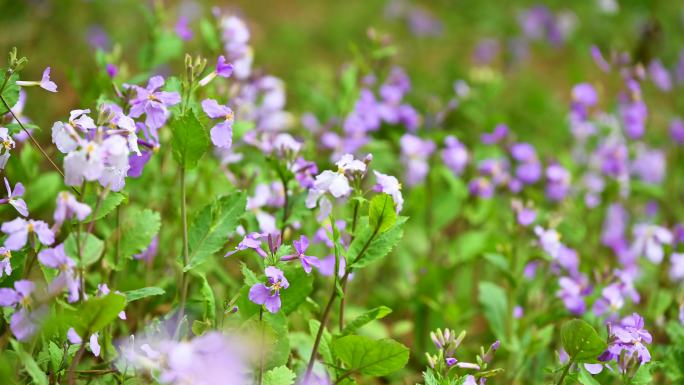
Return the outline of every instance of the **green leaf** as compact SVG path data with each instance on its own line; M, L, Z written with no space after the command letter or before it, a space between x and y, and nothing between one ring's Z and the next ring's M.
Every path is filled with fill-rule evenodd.
M88 194L83 201L90 206L93 211L86 219L86 222L102 219L114 210L114 209L127 200L127 196L125 193L117 192L110 192L100 203L100 205L96 213L94 211L97 204L97 194Z
M381 319L383 318L392 312L392 310L385 306L379 306L364 313L356 318L346 326L341 333L341 335L348 335L353 333L361 327L375 320Z
M313 290L313 274L306 274L306 272L298 266L293 266L283 269L286 278L289 282L297 284L292 284L286 289L280 292L281 296L282 306L281 310L286 314L289 314L296 310L306 299Z
M371 199L369 207L369 218L370 228L377 232L378 234L383 233L391 228L396 223L397 219L393 198L387 194L379 194Z
M332 344L332 349L334 353L345 365L347 370L371 376L383 376L394 372L404 367L408 361L409 357L409 349L395 340L389 339L374 340L364 336L350 335L334 340Z
M200 278L202 282L202 285L200 289L200 293L205 309L204 318L214 323L216 322L216 302L214 293L212 288L208 281L203 274Z
M573 361L578 363L589 362L596 362L596 358L606 349L607 345L605 341L601 338L593 327L585 321L578 319L574 319L563 324L561 331L561 340L563 347Z
M121 237L119 248L119 254L127 258L135 254L142 252L150 245L155 235L159 232L161 225L161 219L159 213L149 209L136 209L131 212L122 223L120 231Z
M6 102L9 107L13 107L17 102L19 98L19 94L20 88L16 83L17 80L19 80L17 73L11 75L4 88L2 92L2 97ZM0 70L0 85L4 84L6 77L6 70ZM0 103L0 115L4 115L5 113L9 112L4 104Z
M104 250L104 242L91 233L82 233L80 236L80 245L76 244L78 243L78 238L77 233L71 233L65 241L64 246L66 255L78 262L83 267L90 266L99 260ZM82 261L79 261L79 246L81 250L81 255Z
M24 351L20 343L13 339L11 339L10 342L14 351L19 359L19 360L24 366L24 368L31 378L36 385L48 385L48 378L44 372L40 368L32 356L28 352Z
M246 197L244 193L240 192L236 192L226 196L220 197L201 211L194 220L189 230L189 247L190 249L189 264L184 267L184 271L188 271L202 264L212 255L221 249L224 245L229 234L234 231L242 214L244 213L246 205Z
M220 40L218 34L218 32L213 23L208 20L203 18L200 22L200 31L203 38L207 45L212 51L216 51L220 50Z
M127 291L124 293L127 302L131 302L139 300L147 297L154 296L163 295L165 294L165 290L161 288L157 287L145 287L143 288Z
M111 293L103 297L95 297L90 299L83 304L74 315L73 323L75 329L80 336L94 333L100 330L116 319L118 315L125 307L126 299L123 295L115 293Z
M285 366L280 366L272 369L265 373L263 379L263 385L290 385L294 383L296 376L294 372L293 372Z
M496 284L489 282L480 282L478 287L479 297L479 301L483 308L485 318L488 320L490 327L493 333L498 339L503 340L505 339L505 325L506 321L509 317L508 306L508 302L505 290Z
M172 132L172 140L171 140L173 156L180 166L189 169L195 168L198 162L209 148L210 143L207 132L198 119L192 109L183 115L172 120L169 125Z
M583 385L601 385L582 365L578 376L578 381Z
M352 261L352 268L361 268L387 255L401 239L403 235L403 226L407 219L406 217L398 217L395 224L389 229L381 234L375 234L373 229L369 226L368 219L365 217L360 220L360 228L354 240L351 244L348 250L348 260Z

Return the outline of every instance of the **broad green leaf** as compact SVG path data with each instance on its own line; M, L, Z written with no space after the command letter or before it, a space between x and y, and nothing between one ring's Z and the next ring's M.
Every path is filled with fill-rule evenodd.
M213 23L203 17L200 22L200 31L203 38L207 45L211 50L216 51L220 50L220 41L217 30Z
M392 312L392 310L385 306L379 306L364 313L356 318L345 326L340 335L347 335L353 333L360 328L365 325L372 321L381 319L383 318Z
M313 290L313 274L308 274L299 266L294 266L283 269L286 279L291 283L289 287L280 292L281 296L282 306L281 311L287 314L289 314L296 310L306 299Z
M180 166L189 169L196 167L198 162L209 148L210 143L208 134L196 116L194 110L189 110L183 115L172 120L169 125L172 132L172 140L171 140L173 156Z
M293 384L296 377L295 373L285 366L280 366L272 369L265 373L263 379L263 385L289 385Z
M79 242L79 236L75 233L70 233L65 241L64 246L66 255L73 259L82 266L90 266L99 260L104 250L104 242L92 234L83 232L80 236L80 245ZM82 260L81 262L79 259L79 247Z
M409 349L395 340L389 339L374 340L364 336L350 335L334 340L332 344L332 349L335 355L344 363L347 370L371 376L383 376L394 372L403 368L408 361L409 355Z
M561 340L563 347L570 357L577 363L590 362L596 362L597 357L606 349L607 345L605 341L601 338L593 327L585 321L579 319L575 319L564 323L561 329Z
M577 379L583 385L601 385L582 365Z
M217 199L212 203L206 206L201 211L194 220L189 230L189 247L190 249L189 264L184 267L184 271L190 270L202 264L211 256L217 252L225 245L228 235L236 229L239 219L245 211L246 203L246 197L244 193L240 192L235 192L225 196L221 197Z
M479 297L479 301L483 308L484 315L488 322L493 333L498 339L503 340L505 339L505 327L506 321L509 317L508 302L505 290L496 284L489 282L480 282L478 287Z
M119 248L119 252L121 256L128 258L145 250L150 244L155 236L159 232L161 225L161 219L159 213L149 209L138 210L137 208L127 215L121 226L120 232L121 238Z
M124 293L127 302L131 302L139 300L147 297L154 296L163 295L165 294L165 290L161 288L157 287L145 287L143 288L127 291Z
M30 203L30 207L33 212L41 208L49 203L54 205L55 197L63 186L63 178L56 172L45 172L31 179L31 183L26 191L25 201Z
M369 207L369 227L378 233L378 234L383 233L391 228L397 222L397 217L394 205L394 202L391 196L387 194L379 194L371 199Z
M24 368L31 378L36 385L48 385L48 378L46 374L42 371L34 359L30 354L24 351L20 343L13 339L10 340L13 349L20 361L24 366Z
M94 212L97 204L97 194L88 194L83 201L90 206L93 211L91 213L86 219L87 222L103 218L112 212L114 209L127 200L127 194L120 192L109 192L105 198L101 201L97 212Z
M401 217L397 218L396 223L389 229L383 233L379 234L375 234L373 229L369 225L368 218L365 217L360 220L360 228L354 240L348 250L348 260L352 262L352 268L361 268L387 255L401 239L403 235L403 226L407 219L406 217Z
M126 299L123 295L115 293L111 293L103 297L94 297L85 302L78 310L73 319L74 327L79 335L83 336L88 333L92 334L100 330L116 319L118 315L125 307Z
M19 94L20 88L16 83L19 78L17 74L12 74L6 84L2 92L2 97L5 101L9 107L13 107L17 102L19 98ZM0 86L5 82L6 76L6 72L3 68L0 72ZM9 111L4 104L0 103L0 115L3 115Z

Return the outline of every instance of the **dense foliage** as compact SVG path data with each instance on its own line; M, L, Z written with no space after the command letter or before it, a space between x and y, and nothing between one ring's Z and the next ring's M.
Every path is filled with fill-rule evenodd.
M199 2L57 1L0 2L1 47L7 44L8 59L0 71L0 169L7 191L0 199L0 383L5 384L170 384L174 385L409 384L442 385L523 384L684 384L684 121L680 116L684 65L684 7L676 2L599 0L548 5L482 1L415 3L408 1L291 3L292 10L246 2L246 12ZM332 20L319 31L307 24L281 20L307 6ZM24 37L32 27L38 32L32 45Z

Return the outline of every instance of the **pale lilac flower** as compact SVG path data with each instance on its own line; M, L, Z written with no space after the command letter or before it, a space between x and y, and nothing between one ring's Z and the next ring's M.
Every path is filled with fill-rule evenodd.
M22 249L26 245L29 234L35 234L40 243L47 246L51 245L54 241L54 234L45 221L33 220L27 220L19 217L11 221L3 223L0 230L8 235L3 245L8 249L14 251Z
M18 341L25 341L34 335L38 328L38 324L43 315L45 314L47 309L43 306L36 308L32 308L33 301L31 294L35 289L35 285L32 281L26 280L19 280L14 283L14 289L8 288L0 288L0 306L7 307L14 307L19 304L19 309L14 312L10 320L10 329Z
M304 254L309 245L309 241L306 236L302 235L299 240L293 241L293 245L296 253L290 255L284 256L280 259L283 261L286 261L298 259L301 263L303 268L306 273L310 273L312 269L312 266L318 268L320 267L320 262L318 258Z
M643 145L637 146L635 159L631 163L631 173L646 183L653 184L661 184L666 174L666 165L667 163L665 154L662 150L649 148Z
M468 189L470 194L476 196L487 199L492 197L494 194L494 186L489 179L483 177L479 177L470 181L468 185Z
M554 259L557 259L563 245L560 240L560 234L554 229L545 229L540 226L536 226L534 230L535 234L538 236L538 240L540 245L545 252Z
M559 164L555 163L548 166L546 170L546 177L547 181L546 190L546 194L547 198L553 201L560 201L564 199L569 192L570 188L571 177L569 172Z
M600 50L597 46L593 45L592 45L590 49L591 56L595 63L602 71L606 73L610 72L611 68L611 66L609 62L605 60Z
M511 206L516 213L516 217L517 223L523 226L528 226L534 222L536 218L536 211L532 208L528 206L524 206L519 200L514 200L511 202Z
M559 282L560 289L556 294L563 302L567 310L571 313L576 315L580 315L584 313L586 309L585 297L591 292L591 288L586 277L583 275L575 275L577 276L563 277L559 278L558 284Z
M138 254L133 254L133 258L137 260L141 260L145 262L149 265L151 265L154 259L157 254L159 241L159 237L155 236L150 243L147 248Z
M671 266L669 272L670 278L674 281L684 281L684 253L672 253L670 257Z
M50 92L57 92L57 85L50 80L50 72L51 70L49 66L43 72L41 81L16 81L16 84L20 86L32 86L37 85L46 90Z
M42 250L38 255L38 260L45 266L59 270L59 275L49 284L49 293L54 294L61 293L64 289L68 290L68 301L72 303L79 299L79 295L80 283L75 271L76 264L70 257L66 255L63 242L56 247Z
M375 190L392 196L396 209L397 214L402 210L404 201L401 190L402 187L397 178L393 176L374 171L376 178L377 183L375 186Z
M11 259L12 255L10 250L4 247L0 246L0 257L2 258L0 261L0 279L4 275L9 276L12 274L13 268L12 270Z
M522 306L516 305L513 310L513 312L512 314L515 319L519 319L523 317L524 313L524 310Z
M84 140L78 150L69 152L64 159L64 164L65 184L72 186L79 186L84 180L89 181L97 180L102 174L105 167L103 159L103 149L99 144L93 141L85 142Z
M602 289L600 297L593 303L593 311L598 317L608 312L612 315L618 314L620 310L624 306L625 302L622 291L618 283L613 283Z
M10 136L6 127L0 127L0 170L4 170L5 167L10 156L10 152L15 146L15 142L11 136Z
M177 21L174 29L177 36L183 40L188 41L192 39L193 33L189 26L189 19L185 16L181 15Z
M630 367L642 365L651 361L651 357L650 353L645 345L652 343L652 337L650 333L644 329L644 322L642 317L638 313L633 313L632 315L625 318L618 324L609 323L609 344L607 349L598 359L604 362L614 360L617 362L621 373L626 373Z
M635 256L645 256L652 262L656 264L661 264L664 254L663 245L668 245L673 243L673 234L666 228L651 224L642 223L636 224L633 229L634 240L629 251Z
M601 241L603 245L614 248L624 242L626 229L628 224L629 216L627 211L621 203L612 203L608 208L604 219L602 232L601 235Z
M8 196L7 198L0 199L0 204L9 204L16 209L19 214L26 217L29 214L27 206L24 200L18 197L22 197L25 191L23 184L19 182L15 184L16 185L13 191L7 178L5 176L4 180Z
M264 305L269 312L274 313L278 312L281 307L280 290L289 288L289 283L285 277L283 272L274 266L268 266L265 270L266 277L268 278L268 286L260 283L254 285L250 288L249 295L249 299L253 302L260 305Z
M127 140L123 137L118 135L114 135L106 138L102 143L100 150L100 154L102 161L103 168L98 178L99 183L104 187L108 187L112 191L120 191L125 185L125 178L130 167L129 162L129 155L130 153Z
M218 57L216 66L215 70L211 72L198 82L199 86L204 86L211 82L217 75L224 78L228 78L232 75L234 68L233 64L227 62L225 56L222 55Z
M336 164L338 168L337 172L326 170L316 176L312 187L309 191L305 202L307 208L314 208L320 197L327 193L336 198L346 197L351 193L352 189L347 175L352 176L363 175L366 171L366 163L360 160L356 159L350 154L344 154ZM329 201L325 203L322 199L320 203L328 206Z
M212 127L210 131L212 143L217 147L228 148L232 146L232 129L234 118L234 113L228 106L220 105L215 99L204 99L201 104L204 111L211 119L222 119L221 121Z
M456 137L450 135L445 138L445 146L442 152L442 159L445 165L456 175L461 175L470 158L467 150L464 144L459 141Z
M157 91L165 84L164 78L160 76L155 76L150 79L146 89L138 86L133 86L138 95L131 102L130 117L137 118L146 113L145 125L153 129L158 129L164 125L169 114L168 107L178 104L181 100L180 95L176 92Z
M53 141L61 153L69 153L77 149L82 140L78 130L83 133L87 133L97 128L93 119L89 116L90 110L88 109L78 109L70 111L70 116L68 122L66 123L59 121L54 123L52 127L52 141Z
M633 139L640 139L644 134L646 121L648 114L648 110L646 104L642 101L641 90L639 83L636 80L630 79L627 82L627 94L621 96L620 113L627 136Z
M88 205L77 201L75 197L70 193L65 191L58 194L56 202L56 208L53 217L57 226L59 226L67 220L76 218L80 221L84 221L92 211Z
M101 348L98 341L99 333L94 333L90 335L89 342L89 347L94 356L99 357L100 355ZM67 338L70 343L76 345L80 345L83 341L74 328L70 328L67 332Z

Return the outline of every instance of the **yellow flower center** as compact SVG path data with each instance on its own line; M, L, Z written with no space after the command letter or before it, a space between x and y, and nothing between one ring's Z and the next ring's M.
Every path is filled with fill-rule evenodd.
M34 224L29 222L27 227L27 231L30 233L34 231Z
M225 120L228 121L232 121L234 118L234 114L232 111L230 112L225 116Z
M12 148L12 142L11 142L8 140L3 140L2 142L2 146L6 149L8 150Z

